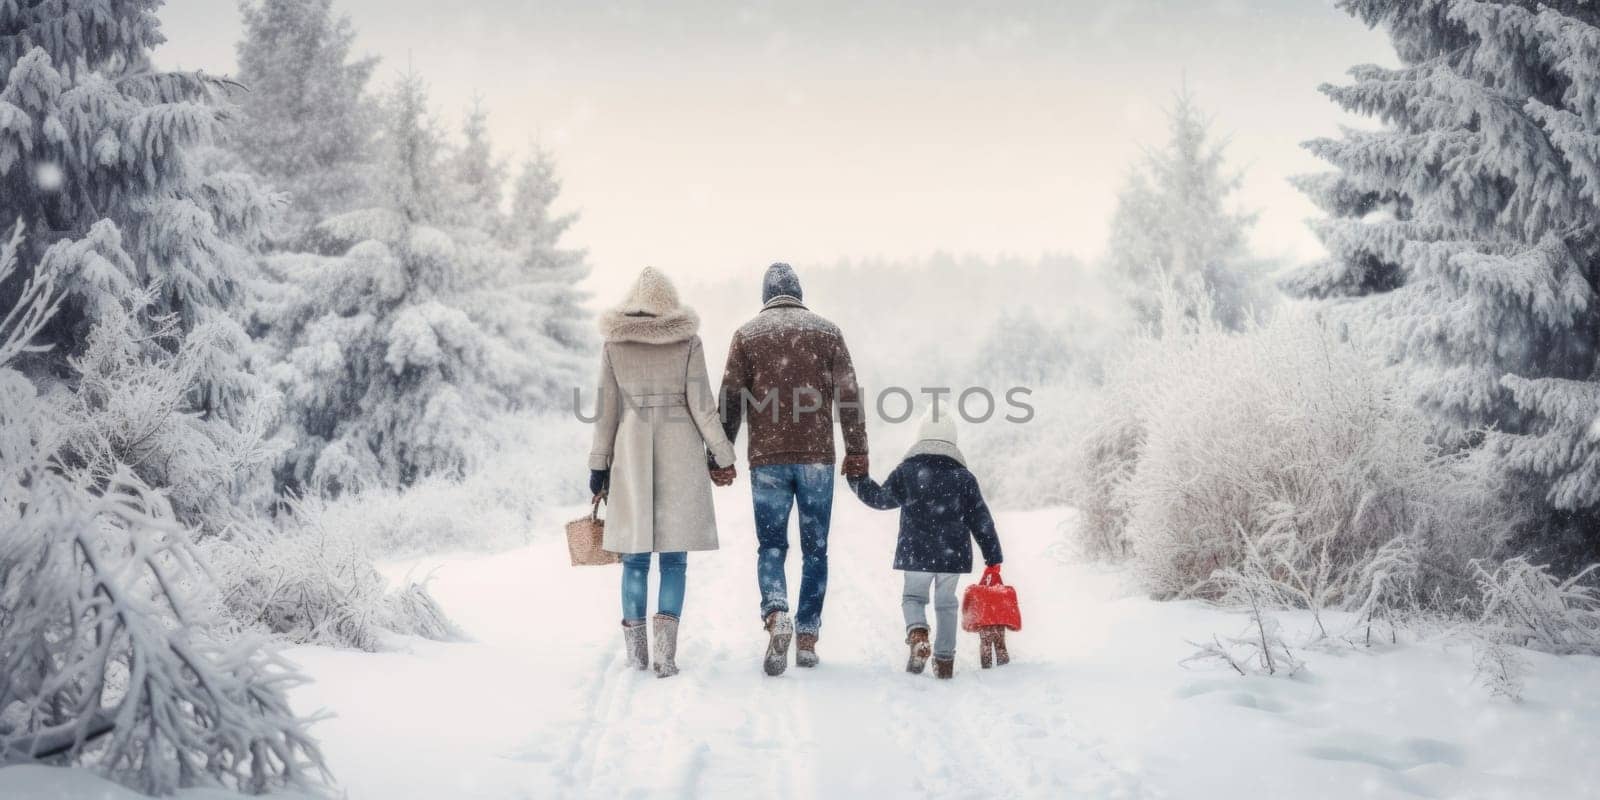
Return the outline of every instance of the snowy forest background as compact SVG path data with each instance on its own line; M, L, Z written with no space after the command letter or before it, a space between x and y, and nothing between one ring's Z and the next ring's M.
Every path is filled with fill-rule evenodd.
M373 562L416 552L509 547L585 494L580 468L588 430L571 416L572 389L589 385L598 347L583 243L570 240L555 152L509 164L487 132L488 107L457 115L430 102L426 77L362 56L358 34L330 0L247 1L236 75L158 70L160 0L0 0L0 222L8 228L0 258L0 761L84 765L146 793L200 785L256 791L327 786L339 765L324 763L310 719L286 701L298 671L275 653L277 641L377 650L394 632L448 640L458 632L422 582L389 586ZM1351 17L1388 32L1402 67L1358 66L1324 95L1374 124L1305 143L1328 167L1294 183L1326 213L1312 223L1328 257L1291 264L1250 251L1251 210L1238 205L1239 164L1200 98L1175 85L1165 131L1129 169L1103 258L978 256L800 265L808 296L847 332L867 385L1031 386L1032 424L970 426L972 464L996 507L1078 506L1085 517L1072 542L1086 556L1126 565L1150 595L1248 608L1259 635L1201 647L1240 672L1276 672L1291 656L1270 620L1286 608L1342 614L1354 627L1327 631L1326 647L1449 635L1472 643L1485 690L1515 698L1523 649L1600 655L1600 420L1600 9L1589 1L1341 0ZM732 326L754 312L752 281L687 281L683 292L708 320L707 350L721 352ZM902 430L873 422L875 466L886 467ZM862 299L894 296L893 315Z

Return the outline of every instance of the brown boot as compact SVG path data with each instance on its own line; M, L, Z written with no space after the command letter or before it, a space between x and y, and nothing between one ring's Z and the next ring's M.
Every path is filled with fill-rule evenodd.
M676 675L679 671L675 663L676 643L679 620L671 615L657 613L653 618L654 648L654 670L659 679Z
M625 644L625 653L630 667L641 670L649 669L649 655L648 636L645 621L641 620L626 620L622 622Z
M774 676L780 675L786 670L788 649L793 635L793 624L786 611L773 611L766 616L765 627L770 636L764 660L764 670L767 675Z
M1005 641L1005 628L997 625L994 629L994 651L995 661L998 666L1003 666L1008 664L1010 660Z
M987 626L979 629L980 645L980 667L987 670L993 666L993 653L995 634L995 627Z
M905 640L909 648L908 660L906 666L906 672L914 674L920 674L924 671L927 661L931 654L931 647L928 629L923 627L911 628Z
M951 679L953 675L954 660L935 657L933 661L935 677L939 679Z
M797 667L810 668L815 667L819 661L815 649L818 637L815 633L801 633L796 635L796 655L795 662Z

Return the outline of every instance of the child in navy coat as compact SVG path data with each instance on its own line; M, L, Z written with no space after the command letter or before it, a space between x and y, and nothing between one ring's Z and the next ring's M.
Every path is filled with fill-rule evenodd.
M919 423L918 440L881 486L869 476L848 479L853 492L871 508L901 510L894 568L905 572L902 608L907 628L908 672L922 673L930 652L926 607L932 594L938 625L931 652L937 678L952 677L958 625L959 603L956 592L959 576L972 570L972 540L977 540L987 566L1002 563L1001 545L993 521L978 484L957 445L957 431L953 416L936 403Z

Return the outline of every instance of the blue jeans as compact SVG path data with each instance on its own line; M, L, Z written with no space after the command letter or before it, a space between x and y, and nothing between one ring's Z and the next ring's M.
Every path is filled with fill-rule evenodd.
M623 618L626 622L644 620L647 614L648 577L651 559L650 552L621 555L622 567L621 592ZM658 613L680 618L685 597L687 553L681 552L663 552L659 554L659 565L660 575L657 605Z
M791 507L798 501L800 541L803 559L802 574L795 625L797 633L815 634L819 633L827 581L827 539L829 532L834 481L832 464L783 464L752 467L751 473L752 493L758 542L757 578L761 596L761 614L763 619L773 611L788 611L785 565L789 545L788 528Z

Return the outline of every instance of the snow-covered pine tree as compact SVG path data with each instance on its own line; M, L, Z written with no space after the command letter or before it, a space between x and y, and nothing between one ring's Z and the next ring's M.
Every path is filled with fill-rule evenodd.
M562 187L552 155L537 145L521 167L513 186L507 236L516 254L521 278L536 291L536 303L541 310L535 327L547 339L550 350L546 358L539 403L548 409L567 401L570 387L584 385L592 366L590 357L596 346L592 316L585 305L590 295L577 285L591 273L585 250L562 247L561 240L577 220L577 213L557 214L553 209Z
M1301 179L1300 186L1331 216L1317 227L1331 257L1291 275L1285 288L1308 297L1364 297L1348 307L1352 333L1375 338L1411 375L1420 402L1434 414L1442 437L1471 445L1488 429L1514 475L1516 498L1543 508L1533 524L1538 546L1569 565L1600 553L1600 453L1593 432L1600 413L1595 340L1600 313L1595 291L1600 254L1600 9L1586 0L1556 0L1539 4L1469 0L1346 0L1340 5L1367 24L1387 28L1403 64L1400 68L1356 67L1351 85L1322 87L1339 106L1382 120L1383 128L1308 142L1308 148L1338 168L1336 172Z
M378 175L383 176L381 205L333 217L318 226L318 237L332 245L334 255L284 254L268 258L267 269L278 280L277 295L258 312L281 362L272 371L289 405L287 436L294 444L280 472L280 484L291 489L313 483L336 492L369 484L405 486L426 475L464 473L482 452L484 422L497 412L538 405L544 398L550 365L566 350L538 333L546 297L530 288L520 251L495 235L497 217L461 213L454 200L465 193L453 167L463 163L449 153L429 111L422 81L407 75L387 100Z
M1169 113L1169 139L1160 149L1151 149L1129 177L1114 214L1108 251L1109 266L1142 322L1149 325L1158 317L1161 276L1179 285L1201 287L1211 298L1216 319L1231 330L1241 327L1271 296L1261 289L1262 266L1250 259L1246 238L1256 216L1229 208L1231 195L1239 188L1242 177L1225 169L1225 143L1211 137L1211 124L1186 89L1178 94Z
M162 40L154 10L160 0L120 2L0 3L0 160L0 220L23 222L28 238L18 254L20 267L0 296L45 270L57 273L65 294L59 312L38 340L48 348L16 363L47 394L70 394L78 416L62 457L73 465L96 465L103 476L126 464L147 484L169 493L183 522L211 527L222 523L214 516L248 490L251 448L240 444L263 413L258 382L244 369L240 353L248 340L231 314L269 210L267 195L246 175L203 173L191 156L226 133L228 84L200 73L162 72L152 67L149 51ZM91 384L118 388L116 396L82 391ZM181 370L182 382L166 380Z
M237 45L238 79L249 89L235 98L244 119L234 140L233 152L256 174L289 196L287 215L276 239L294 243L312 226L331 215L366 205L366 190L371 181L371 151L378 124L375 105L366 90L377 61L375 57L354 58L351 51L355 33L347 17L334 15L332 0L250 0L240 5L245 35Z
M492 231L499 232L503 215L501 207L507 175L505 162L495 154L488 133L488 113L480 99L475 99L463 126L463 143L452 159L453 178L462 198L457 210L464 224L480 226Z

